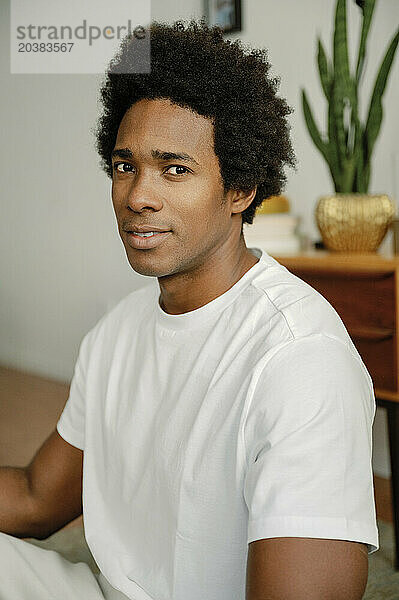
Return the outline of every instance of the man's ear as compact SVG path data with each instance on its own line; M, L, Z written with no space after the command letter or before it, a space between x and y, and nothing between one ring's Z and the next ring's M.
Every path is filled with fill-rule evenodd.
M232 213L241 213L251 204L255 197L257 192L257 186L247 193L241 190L229 190L228 194L230 195L231 207Z

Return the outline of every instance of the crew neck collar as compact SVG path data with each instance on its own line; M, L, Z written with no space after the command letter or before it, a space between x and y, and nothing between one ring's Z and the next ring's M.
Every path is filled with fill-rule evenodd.
M156 295L156 314L159 325L165 328L175 330L180 330L189 329L199 325L219 313L235 300L236 298L258 273L267 267L267 254L262 250L258 248L249 248L252 253L259 259L236 283L225 292L199 308L183 313L174 315L166 312L162 309L159 303L160 296L159 289Z

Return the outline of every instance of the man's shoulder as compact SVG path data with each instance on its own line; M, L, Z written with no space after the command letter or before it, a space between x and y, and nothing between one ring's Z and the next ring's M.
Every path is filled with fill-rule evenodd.
M282 318L292 339L301 338L305 336L321 333L338 337L347 343L349 335L339 315L329 301L319 292L309 284L291 272L285 267L273 259L269 266L252 282L271 309Z
M143 303L144 299L155 299L157 290L159 296L159 291L157 281L148 284L132 291L118 301L110 310L105 316L114 316L123 311L128 307L133 307L137 309L141 309L145 307Z
M130 323L133 325L141 320L145 316L145 312L153 309L153 305L157 300L157 286L152 283L144 286L129 293L118 301L112 308L102 315L86 335L93 344L97 338L112 337L117 337L119 331Z
M350 359L350 355L360 364L367 378L372 385L370 376L340 316L330 302L319 292L309 284L273 259L269 262L269 268L265 269L253 282L260 296L268 306L268 310L258 312L261 319L263 314L267 314L269 320L272 316L277 332L274 337L269 329L269 338L275 343L269 344L257 367L271 363L271 358L275 356L280 358L289 357L288 363L291 359L290 352L295 356L309 354L314 362L317 355L332 356L346 360Z

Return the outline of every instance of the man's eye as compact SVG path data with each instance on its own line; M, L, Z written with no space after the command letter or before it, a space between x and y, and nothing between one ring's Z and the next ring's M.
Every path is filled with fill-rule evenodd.
M128 163L123 162L119 162L114 164L114 170L121 173L127 172L131 172L131 169L134 167Z
M170 165L165 171L173 175L183 175L189 172L189 169L183 166L179 165ZM131 164L124 162L118 162L120 163L115 163L113 167L115 172L124 173L128 173L132 172L134 168ZM171 169L175 169L175 172L171 172Z
M183 166L177 165L171 165L171 166L167 168L167 172L171 174L174 175L184 175L184 174L189 172L189 169ZM170 171L170 169L175 169L179 172L171 173ZM183 172L181 171L182 169L183 171Z

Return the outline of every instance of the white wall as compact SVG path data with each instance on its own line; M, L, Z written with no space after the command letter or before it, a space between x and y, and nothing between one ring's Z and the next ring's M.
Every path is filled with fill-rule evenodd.
M91 130L98 116L97 95L100 77L93 75L10 75L9 70L9 4L4 0L0 0L1 52L0 56L1 90L0 129L4 138L0 150L1 187L3 215L0 225L1 246L0 363L58 379L70 381L79 343L85 332L115 303L132 290L147 284L149 279L132 271L119 238L109 196L109 181L99 168ZM267 47L274 74L281 76L280 93L296 111L290 116L293 142L299 161L298 172L289 170L286 192L291 201L292 211L302 216L302 228L314 241L320 237L314 222L314 207L318 196L333 191L328 170L309 137L303 120L300 102L300 87L305 87L320 124L325 118L325 106L316 71L316 35L320 34L329 54L331 50L334 1L330 0L278 0L243 0L243 32L234 35L250 45ZM399 179L395 181L394 162L399 165L399 151L396 145L399 132L399 119L395 104L399 89L399 59L395 60L385 98L386 115L376 147L370 192L383 192L399 197ZM395 0L385 0L378 3L369 42L364 93L367 99L385 47L399 18L399 3ZM202 16L202 0L152 0L152 18L167 20ZM389 475L384 413L378 409L375 430L375 471L382 475ZM359 9L348 0L352 52L357 45Z

